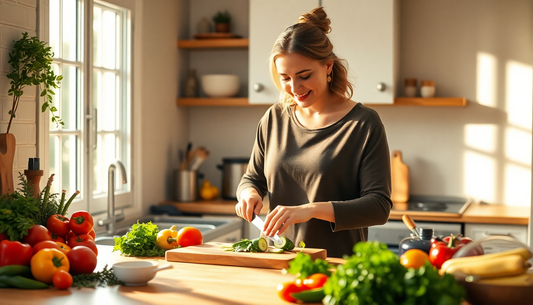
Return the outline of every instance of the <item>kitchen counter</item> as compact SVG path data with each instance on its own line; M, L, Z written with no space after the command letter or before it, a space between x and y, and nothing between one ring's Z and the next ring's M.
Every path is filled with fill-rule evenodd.
M464 223L508 224L513 225L528 225L530 212L529 207L510 206L498 204L492 204L472 203L461 216L445 216L439 215L433 212L419 212L410 214L415 221L459 222ZM208 214L235 215L235 201L221 200L215 200L211 201L191 202L173 202L169 201L161 202L161 204L171 204L175 206L183 212L193 213ZM397 220L401 220L402 215L406 214L404 211L392 210L389 219ZM265 205L260 214L267 214L268 210Z
M283 275L281 270L185 263L171 262L166 262L162 256L157 258L144 258L158 261L160 265L171 264L174 268L159 271L154 279L144 286L135 287L121 286L99 287L95 289L83 288L79 290L73 287L67 290L58 290L54 288L39 290L0 289L1 304L51 304L55 305L64 304L164 304L240 304L244 305L253 304L290 304L278 298L276 288L278 283L294 280L294 275ZM98 265L96 270L102 270L106 264L110 266L115 262L140 259L120 256L118 252L112 253L112 246L99 246ZM343 261L338 259L332 259L332 263Z

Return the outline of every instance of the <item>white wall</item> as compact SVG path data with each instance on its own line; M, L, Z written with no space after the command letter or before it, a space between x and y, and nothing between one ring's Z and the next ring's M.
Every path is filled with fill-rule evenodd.
M400 83L406 76L420 79L432 79L436 82L437 96L459 96L468 98L468 106L463 108L399 107L376 107L387 129L390 150L402 150L404 161L411 169L411 190L413 194L469 196L491 203L502 203L510 205L530 205L531 190L531 124L532 8L532 1L473 0L469 1L449 0L434 1L420 0L401 0L400 5ZM220 186L221 175L215 165L221 163L222 157L249 156L257 122L266 108L258 107L241 109L235 108L190 108L190 139L196 144L206 145L213 155L200 168L213 183ZM235 14L248 13L240 11L229 11ZM331 20L334 31L335 20ZM234 65L242 65L242 60Z
M0 111L0 133L5 133L7 130L7 125L10 117L8 113L12 106L13 97L8 95L8 91L10 87L9 79L5 76L11 72L11 67L8 62L10 53L13 47L13 41L22 38L22 32L28 32L29 38L37 35L37 0L22 0L16 1L0 0ZM13 166L14 188L18 189L18 173L27 169L28 162L28 158L38 157L36 147L37 135L37 115L42 115L39 109L40 107L37 103L37 89L34 85L26 88L23 95L20 100L19 107L11 126L10 133L14 135L17 143Z

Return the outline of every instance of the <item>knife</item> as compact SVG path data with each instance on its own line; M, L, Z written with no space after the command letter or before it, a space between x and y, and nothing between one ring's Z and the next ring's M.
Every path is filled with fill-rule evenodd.
M263 228L264 230L264 221L258 216L254 213L253 216L253 218L251 222L254 226L260 230L260 232L264 233ZM264 235L268 238L272 240L276 243L281 245L282 241L281 239L277 234L272 237L271 237Z

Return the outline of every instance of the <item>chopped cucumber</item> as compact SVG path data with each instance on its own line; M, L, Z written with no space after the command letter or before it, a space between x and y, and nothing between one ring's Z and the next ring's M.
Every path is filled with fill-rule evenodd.
M291 296L298 300L302 301L306 303L318 303L320 302L324 299L325 295L324 288L322 288L324 287L306 290L296 293L290 293Z
M284 253L284 249L278 248L272 248L267 250L269 251L267 252L271 253L275 253L280 254Z
M260 237L252 240L252 245L251 250L254 250L249 252L265 252L268 248L268 244L265 238Z
M295 246L293 242L289 239L283 236L280 237L280 238L282 242L280 243L274 243L274 247L288 251L289 251L293 250Z

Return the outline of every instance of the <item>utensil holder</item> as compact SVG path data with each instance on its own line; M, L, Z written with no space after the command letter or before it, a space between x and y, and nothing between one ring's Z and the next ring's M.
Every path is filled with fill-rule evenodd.
M185 170L175 170L174 174L175 182L175 200L179 202L189 202L196 201L198 197L198 179L197 171Z

